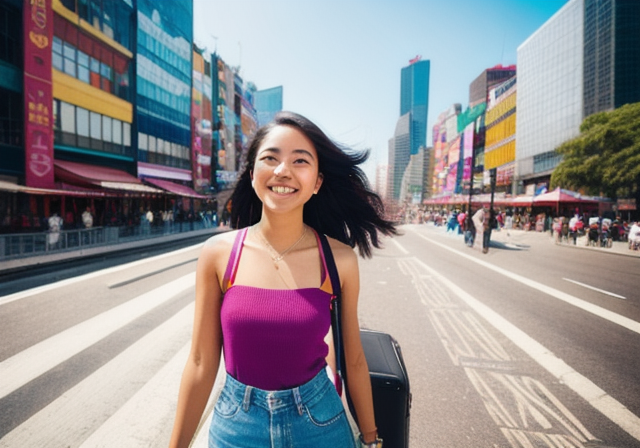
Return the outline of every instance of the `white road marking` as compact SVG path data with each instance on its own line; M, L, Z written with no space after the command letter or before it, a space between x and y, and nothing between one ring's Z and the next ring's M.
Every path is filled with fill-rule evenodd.
M15 390L117 330L165 302L194 286L195 282L195 273L191 273L145 293L125 303L85 321L34 345L0 363L0 398L4 397Z
M204 245L204 242L185 248L129 263L93 272L83 275L63 280L57 282L8 295L0 297L0 305L8 303L62 287L101 276L129 269L146 263L150 263L161 259L177 255L181 253L196 249Z
M392 238L389 239L389 240L396 245L396 246L404 255L409 254L409 251L399 244L396 239Z
M640 334L640 323L583 300L571 295L502 268L447 246L423 235L414 231L416 235L432 243L498 273L565 302L632 331L636 333Z
M567 278L563 278L563 280L570 282L589 289L617 298L623 299L626 300L626 297L607 291L573 280Z
M564 361L556 356L548 349L494 311L416 257L416 262L433 275L437 276L454 293L507 337L556 378L565 384L608 418L636 439L640 441L640 419L624 406L587 378L577 372ZM465 254L418 234L424 239L469 259L513 279L552 295L556 292L564 300L590 312L594 312L595 308L606 311L607 316L616 314L598 307L592 308L579 303L579 299L558 291ZM625 320L632 322L631 328L638 333L638 324L625 318L618 316L623 319L619 323Z
M173 426L181 377L186 362L189 354L191 343L189 342L128 401L103 424L88 438L78 448L96 448L100 447L137 448L141 446L161 446L166 445ZM191 448L198 446L203 448L207 447L209 425L211 412L223 386L226 374L222 359L210 397L191 445ZM193 315L194 306L189 306L190 311Z
M148 382L159 374L166 372L166 361L189 340L195 304L192 302L67 391L2 438L0 448L11 447L78 446L97 430L109 422L109 416L115 413ZM166 444L175 412L175 402L180 380L180 369L183 363L166 383L166 389L156 389L154 399L149 401L137 417L129 421L121 421L122 426L112 428L111 441L92 438L90 443L81 446L104 447L158 446ZM124 435L132 437L124 444Z

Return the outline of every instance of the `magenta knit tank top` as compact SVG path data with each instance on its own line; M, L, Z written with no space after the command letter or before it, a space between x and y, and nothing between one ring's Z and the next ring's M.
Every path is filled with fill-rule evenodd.
M323 341L330 328L330 304L332 293L323 252L318 236L315 232L322 263L322 275L319 287L290 290L268 289L234 284L235 278L248 228L239 231L233 246L223 282L224 294L221 310L221 321L225 364L228 374L244 384L268 391L288 389L302 385L315 377L326 365L325 359L328 353L328 345Z

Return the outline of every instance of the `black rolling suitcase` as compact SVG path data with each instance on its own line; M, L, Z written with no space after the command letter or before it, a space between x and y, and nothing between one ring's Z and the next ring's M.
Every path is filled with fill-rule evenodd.
M407 448L409 444L409 423L411 400L409 380L400 347L396 340L387 333L363 329L359 329L363 348L369 369L373 398L375 419L379 436L383 441L385 448ZM342 349L342 339L340 311L341 303L340 281L329 243L324 235L319 235L334 293L332 301L332 329L335 348L337 369L340 376L346 380L347 373L344 369L344 353ZM347 393L347 400L352 415L357 422L357 417L352 405L350 398Z
M361 329L360 334L363 347L368 364L371 381L376 421L379 437L383 439L385 448L407 448L409 444L409 435L411 396L409 380L399 344L393 337L386 333L370 330Z

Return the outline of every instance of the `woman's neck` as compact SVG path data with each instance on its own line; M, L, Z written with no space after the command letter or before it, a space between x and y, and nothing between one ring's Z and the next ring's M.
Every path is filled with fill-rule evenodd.
M295 214L298 216L292 216L291 214L281 215L276 215L267 213L263 210L261 220L256 224L257 229L269 242L277 251L287 247L301 236L304 231L304 223L302 218L302 214Z

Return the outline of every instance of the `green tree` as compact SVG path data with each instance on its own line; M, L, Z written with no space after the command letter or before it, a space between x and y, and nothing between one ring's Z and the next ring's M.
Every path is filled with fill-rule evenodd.
M640 201L640 103L626 105L609 112L603 112L589 116L582 123L579 136L560 145L555 151L562 156L562 160L551 175L551 189L558 186L574 190L583 190L592 195L602 194L613 199L624 197L635 197Z

